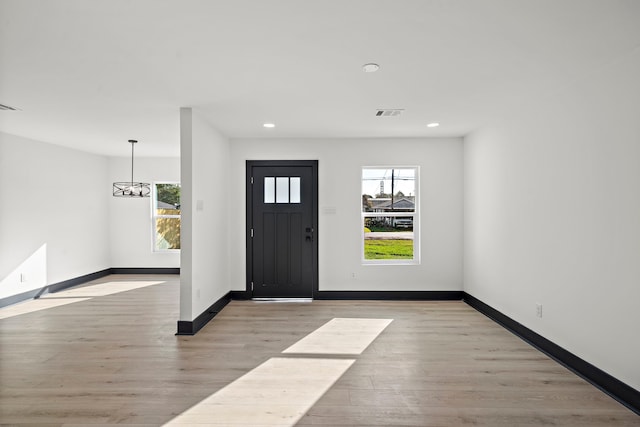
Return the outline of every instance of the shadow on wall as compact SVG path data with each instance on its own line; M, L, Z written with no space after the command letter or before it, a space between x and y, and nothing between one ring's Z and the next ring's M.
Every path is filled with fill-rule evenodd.
M0 280L0 299L30 291L36 289L44 288L47 284L47 245L46 242L5 277Z

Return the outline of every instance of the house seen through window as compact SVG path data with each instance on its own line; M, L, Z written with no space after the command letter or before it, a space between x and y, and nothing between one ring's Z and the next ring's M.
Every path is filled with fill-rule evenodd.
M415 264L419 262L418 216L418 167L364 167L362 171L362 206L363 250L362 259L365 264L391 264L406 263Z
M159 251L180 250L180 183L154 183L152 202L153 221L154 251Z

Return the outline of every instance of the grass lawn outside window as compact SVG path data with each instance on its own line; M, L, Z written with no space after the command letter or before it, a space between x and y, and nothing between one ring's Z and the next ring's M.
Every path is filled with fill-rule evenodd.
M405 259L409 260L413 259L413 240L365 240L364 245L365 259Z

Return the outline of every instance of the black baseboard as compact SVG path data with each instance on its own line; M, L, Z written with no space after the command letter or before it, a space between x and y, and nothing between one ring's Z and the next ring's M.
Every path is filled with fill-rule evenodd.
M461 300L463 296L463 291L319 291L314 294L314 299L323 300Z
M15 295L10 296L6 297L0 299L0 308L15 304L27 300L37 298L41 293L42 289L36 289L29 291Z
M462 300L463 295L463 291L315 291L312 299L323 300ZM252 291L231 291L231 298L234 300L248 300L252 298Z
M314 299L319 300L457 300L461 300L463 295L463 291L321 291L314 293ZM251 299L252 295L251 291L230 291L192 321L178 321L176 335L194 335L232 300L246 300Z
M231 300L248 300L252 298L252 295L250 291L232 291L230 292L231 296Z
M31 299L37 299L46 292L53 293L106 276L110 274L110 269L107 269L74 278L22 293L0 299L0 308Z
M531 330L464 291L463 296L464 302L496 322L528 343L569 369L618 401L640 416L640 392L570 352Z
M108 268L103 270L74 278L22 293L0 299L0 308L30 299L37 299L46 292L53 293L58 292L71 287L79 285L113 274L180 274L180 268Z
M180 268L110 268L110 274L180 274Z
M53 284L52 284L41 289L41 291L38 296L43 294L44 292L48 292L52 293L61 291L65 289L107 276L111 274L111 269L106 269L96 272L92 273L78 277Z
M229 292L219 299L206 310L198 316L192 321L177 321L177 331L176 335L194 335L212 319L232 300L232 292Z

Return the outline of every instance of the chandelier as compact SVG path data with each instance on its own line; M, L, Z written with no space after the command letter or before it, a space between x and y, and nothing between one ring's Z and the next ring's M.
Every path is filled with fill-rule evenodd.
M134 140L130 140L127 142L131 143L131 181L127 182L113 182L113 196L118 197L150 197L150 183L134 182L133 178L134 166L134 146L138 141Z

